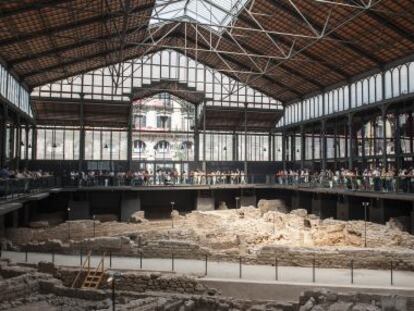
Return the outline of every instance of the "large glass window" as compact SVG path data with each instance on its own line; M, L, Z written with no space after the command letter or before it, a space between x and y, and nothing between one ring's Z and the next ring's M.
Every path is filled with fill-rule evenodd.
M135 87L144 87L154 81L158 81L162 79L175 80L185 83L199 91L205 93L205 97L209 99L206 105L225 106L236 106L243 107L246 101L250 107L268 109L282 109L282 103L258 91L217 71L197 62L178 52L170 50L163 50L142 57L117 64L117 68L122 75L119 79L112 79L113 72L108 67L95 70L91 72L52 83L34 89L32 96L68 98L80 98L81 93L87 98L102 100L120 100L129 101L129 97L124 94L131 94Z
M284 109L284 124L278 122L277 127L298 122L301 113L300 108L304 109L304 120L320 117L323 113L328 114L344 111L351 108L378 102L384 99L394 98L414 92L414 61L391 69L383 73L376 74L337 89L331 90L318 96L305 99L301 102L292 103Z
M93 128L89 128L85 130L85 160L127 160L127 130L119 129Z
M209 132L206 134L205 141L206 148L205 155L205 161L229 161L233 160L233 150L234 146L233 137L231 134L223 133L217 133ZM200 136L200 157L203 161L204 154L203 147L204 136L202 133Z
M0 96L7 100L12 104L27 114L31 117L33 116L32 114L31 107L29 101L29 93L1 64L0 66Z
M247 161L269 161L269 138L268 134L261 133L259 134L247 133ZM243 132L238 135L238 159L243 162L245 158L245 136Z
M48 159L51 160L75 160L79 159L79 129L70 127L39 127L37 130L37 141L36 158L40 160Z
M163 92L149 98L133 101L133 111L135 127L132 136L133 143L132 158L138 160L165 160L180 161L184 160L189 161L194 159L194 147L193 143L194 137L194 124L195 110L194 105L165 92ZM146 116L145 126L140 120L142 115ZM164 148L165 144L159 142L168 142L168 148ZM140 122L142 126L138 126Z

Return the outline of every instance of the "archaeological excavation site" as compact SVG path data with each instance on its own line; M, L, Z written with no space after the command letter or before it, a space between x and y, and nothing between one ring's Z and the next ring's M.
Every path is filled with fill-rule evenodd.
M414 236L405 230L406 217L391 218L384 225L362 220L340 220L330 217L324 219L304 209L293 209L282 199L260 199L257 206L251 205L229 208L223 200L216 209L209 210L204 204L197 210L181 212L173 208L165 217L147 219L144 210L133 211L125 222L116 220L116 214L99 214L90 219L65 220L62 212L38 213L27 225L7 228L2 239L2 253L0 269L0 310L111 310L114 302L117 310L353 310L413 310L414 252Z
M414 0L0 0L0 311L410 311L414 311Z

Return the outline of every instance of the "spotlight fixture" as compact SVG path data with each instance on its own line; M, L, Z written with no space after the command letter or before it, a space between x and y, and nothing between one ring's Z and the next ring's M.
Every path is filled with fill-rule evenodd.
M104 148L104 149L108 149L109 148L107 143L106 145L105 143Z
M223 148L224 151L227 151L227 147L225 145Z
M23 146L25 145L23 141L21 141L20 145Z
M57 148L57 144L55 143L53 143L52 146L52 148Z

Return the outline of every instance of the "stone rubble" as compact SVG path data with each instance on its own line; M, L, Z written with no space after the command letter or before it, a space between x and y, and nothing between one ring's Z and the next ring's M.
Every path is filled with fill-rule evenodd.
M141 223L145 223L149 221L145 218L145 212L143 211L138 211L134 213L133 213L130 218L130 222L132 223L136 223L140 224Z
M299 298L299 311L382 311L386 310L393 311L410 311L414 301L414 297L409 297L386 295L369 294L357 292L353 293L338 293L323 289L318 290L308 291L303 292Z

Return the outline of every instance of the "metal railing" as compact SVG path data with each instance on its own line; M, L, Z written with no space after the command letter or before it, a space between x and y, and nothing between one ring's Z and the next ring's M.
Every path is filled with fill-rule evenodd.
M318 175L302 176L291 174L293 175L275 175L270 178L270 183L274 184L296 186L302 187L319 188L337 189L357 191L378 192L409 193L414 193L414 176L365 176L362 175L358 176L324 176Z
M26 195L57 187L106 187L129 186L133 187L148 186L200 186L263 184L315 188L337 189L341 190L390 193L414 193L414 176L380 176L376 177L372 176L345 176L299 175L293 174L283 175L269 174L265 175L261 174L218 174L211 173L207 174L169 176L164 175L130 176L119 175L112 176L108 175L90 176L83 177L75 176L45 176L34 178L26 178L0 179L0 200L13 199Z
M236 258L232 261L221 260L208 255L192 257L182 257L172 251L170 256L155 257L142 251L135 255L122 256L110 250L98 250L91 253L91 266L96 267L99 263L103 253L107 254L105 265L112 269L144 270L148 271L171 272L194 274L206 277L232 279L243 279L265 281L321 283L341 285L351 284L356 285L394 286L413 288L414 280L414 273L412 269L414 262L410 261L388 259L384 261L381 269L367 268L367 258L351 258L341 267L324 267L320 265L323 259L316 255L312 256L306 264L299 266L276 256L268 262L252 263L249 258L241 257ZM15 262L36 264L42 261L47 261L59 265L81 267L85 256L89 251L79 249L77 254L65 254L56 252L20 251L5 251L0 249L0 257L9 259Z
M313 175L301 176L293 174L292 175L260 174L218 174L211 173L207 174L167 176L160 175L134 176L130 177L124 176L109 176L104 175L79 177L80 176L70 176L62 177L61 184L64 187L83 187L106 186L110 187L123 186L130 186L134 187L147 186L188 186L209 185L207 186L222 185L236 185L257 184L278 185L302 187L317 188L338 189L342 190L405 193L414 193L414 176L394 176L396 177L384 176L377 177L369 176L329 176Z
M41 176L43 177L29 178L18 178L4 179L0 179L0 200L15 199L27 195L39 192L43 190L52 188L60 185L60 178L53 176Z
M80 176L67 176L62 178L62 187L84 187L105 186L109 187L124 186L166 186L170 185L174 186L203 185L238 185L258 183L266 183L267 179L267 175L255 175L251 174L247 175L243 174L201 174L197 175L188 175L166 176L161 175L135 176L112 176L106 175L78 177Z

